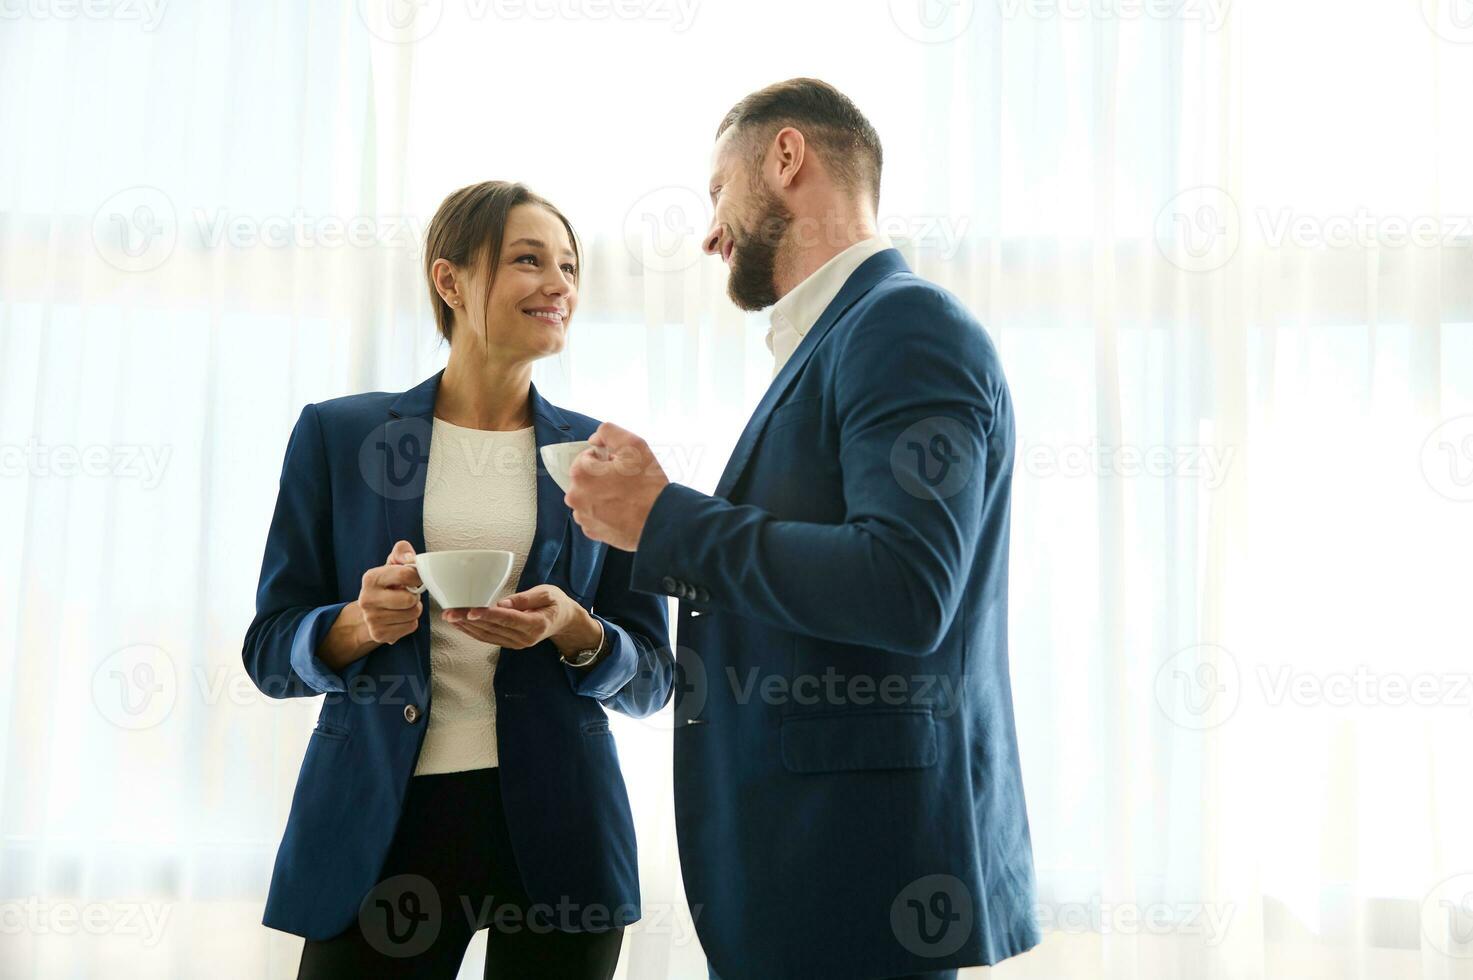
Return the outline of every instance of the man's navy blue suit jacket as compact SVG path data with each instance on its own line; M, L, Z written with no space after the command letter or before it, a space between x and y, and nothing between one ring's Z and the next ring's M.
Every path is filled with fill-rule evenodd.
M855 271L770 385L734 451L713 496L673 483L658 496L635 552L633 587L680 598L674 743L678 842L685 888L708 960L724 979L887 977L1001 960L1036 945L1034 869L1015 732L1007 647L1007 574L1014 421L1010 396L994 346L976 320L948 292L913 275L892 248L870 257Z

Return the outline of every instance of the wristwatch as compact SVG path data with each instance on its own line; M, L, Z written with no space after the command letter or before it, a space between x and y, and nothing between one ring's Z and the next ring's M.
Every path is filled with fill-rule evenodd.
M567 665L577 668L583 668L588 666L604 653L607 642L607 634L602 622L598 621L600 626L601 634L599 643L595 647L573 652L573 656L560 655L560 659Z

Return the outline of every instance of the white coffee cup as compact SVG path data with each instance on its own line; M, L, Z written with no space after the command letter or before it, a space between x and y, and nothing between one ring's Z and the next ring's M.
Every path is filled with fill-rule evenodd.
M573 460L585 450L590 449L591 443L584 440L565 443L550 443L540 447L540 454L549 473L558 486L566 493L571 485L570 471ZM598 449L596 454L603 458L608 458L606 450Z
M511 570L514 560L513 552L500 550L449 550L419 553L413 562L424 585L408 589L417 595L427 589L442 609L454 609L490 606L496 600Z

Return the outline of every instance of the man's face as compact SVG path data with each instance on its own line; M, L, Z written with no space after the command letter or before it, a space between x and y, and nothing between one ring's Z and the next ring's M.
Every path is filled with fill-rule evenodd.
M792 214L766 182L761 172L761 158L752 159L750 151L733 127L725 131L717 141L713 152L710 190L714 217L702 246L708 254L719 255L729 266L728 295L739 308L751 311L765 309L777 301L774 271L793 218Z

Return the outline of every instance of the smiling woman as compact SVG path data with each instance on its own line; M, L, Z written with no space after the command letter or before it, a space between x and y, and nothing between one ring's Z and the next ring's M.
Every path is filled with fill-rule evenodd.
M533 362L563 349L577 301L578 247L571 225L554 207L519 184L486 181L449 195L428 230L424 268L441 332L452 348L446 369L407 392L352 395L305 406L288 446L243 660L254 683L274 698L327 695L301 771L267 899L263 924L306 937L298 977L455 976L472 936L488 926L487 976L554 975L608 979L618 961L624 927L640 919L633 820L604 708L646 716L666 703L672 675L664 598L630 591L630 556L591 541L571 522L561 492L538 462L540 446L586 438L598 423L547 403L530 383ZM415 556L426 551L493 550L510 559L510 572L487 607L446 609L425 598ZM405 902L433 902L444 911L425 920L395 918ZM344 466L362 481L333 479Z

